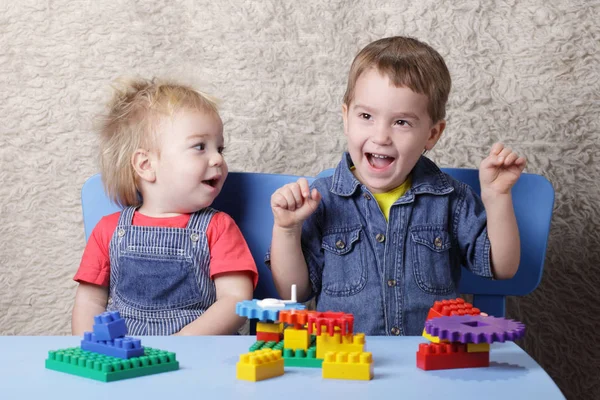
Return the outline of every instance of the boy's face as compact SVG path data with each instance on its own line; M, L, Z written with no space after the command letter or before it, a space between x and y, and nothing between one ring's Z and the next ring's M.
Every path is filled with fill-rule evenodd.
M210 205L219 193L228 173L228 169L222 153L224 147L223 128L222 123L219 117L198 111L182 110L172 117L164 119L159 139L160 153L155 160L155 167L156 179L152 193L159 202L160 208L165 213L191 213Z
M365 185L374 193L384 193L397 187L405 181L424 150L433 148L445 126L444 120L433 124L427 110L428 100L426 95L416 93L406 87L395 87L386 75L382 75L376 68L371 68L360 75L355 85L354 96L349 106L343 105L344 132L347 137L349 152L355 167L354 174L359 181Z

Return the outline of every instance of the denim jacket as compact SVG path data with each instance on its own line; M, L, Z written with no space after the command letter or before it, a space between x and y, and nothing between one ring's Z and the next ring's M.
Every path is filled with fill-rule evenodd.
M350 169L353 163L346 152L332 176L318 179L311 185L321 193L322 199L316 211L304 222L301 242L318 311L341 311L354 314L355 331L373 335L421 335L429 308L436 300L457 298L462 264L476 275L491 278L490 245L487 233L485 209L480 198L470 187L442 172L431 160L422 155L411 173L412 187L393 204L387 222L371 192L355 178Z

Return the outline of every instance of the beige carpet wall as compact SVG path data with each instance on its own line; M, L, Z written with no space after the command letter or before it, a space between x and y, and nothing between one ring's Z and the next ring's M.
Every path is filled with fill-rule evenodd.
M313 175L336 164L346 144L342 133L341 104L348 68L355 53L368 42L385 36L401 34L414 36L433 45L445 57L453 77L447 132L430 156L442 166L477 167L492 143L501 140L529 158L528 172L546 175L556 188L556 205L544 277L538 290L527 297L508 299L508 314L527 323L529 333L521 345L548 370L569 398L600 398L599 357L597 334L600 323L599 289L600 221L600 166L598 138L600 129L600 1L555 0L363 1L274 0L262 1L80 1L74 0L0 1L0 335L69 335L70 316L76 284L72 280L85 244L80 205L80 189L86 178L97 172L96 137L91 130L93 119L109 96L109 83L118 76L135 74L179 78L221 98L227 145L226 156L231 170Z

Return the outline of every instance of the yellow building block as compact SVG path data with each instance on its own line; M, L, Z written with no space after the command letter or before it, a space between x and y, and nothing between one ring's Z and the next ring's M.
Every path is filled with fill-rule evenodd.
M284 330L284 349L290 349L295 350L300 349L307 350L310 344L310 336L306 329L296 329L291 327Z
M443 339L443 340L436 336L433 336L427 333L425 329L424 328L422 336L428 340L433 343L450 343L450 341L445 339Z
M282 333L283 331L283 324L281 323L269 323L257 322L256 328L256 332L278 333Z
M474 352L490 352L490 344L488 343L481 343L477 344L473 343L468 343L467 346L467 352L471 353Z
M322 377L326 379L366 380L371 380L373 377L373 366L372 353L368 352L354 352L350 353L342 352L328 352L325 356L322 366Z
M324 331L321 335L317 336L316 344L317 346L317 353L316 358L324 359L326 352L344 352L348 353L361 352L365 352L365 337L364 333L341 335L340 331L331 336L326 333Z
M236 375L237 379L251 381L259 381L283 375L284 373L284 361L280 350L264 349L266 350L258 350L253 352L240 355L239 361L236 365Z

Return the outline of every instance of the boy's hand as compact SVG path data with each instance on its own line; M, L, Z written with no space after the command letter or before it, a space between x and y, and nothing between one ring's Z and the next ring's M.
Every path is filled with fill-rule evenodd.
M500 143L497 143L492 146L489 156L482 161L480 165L479 174L482 196L488 195L509 194L511 189L520 176L526 165L526 158L520 157L509 148Z
M315 189L310 192L309 184L305 178L300 178L297 182L288 184L277 190L271 197L271 205L274 216L274 223L276 227L285 228L296 228L301 227L302 223L316 210L321 198L320 193Z

